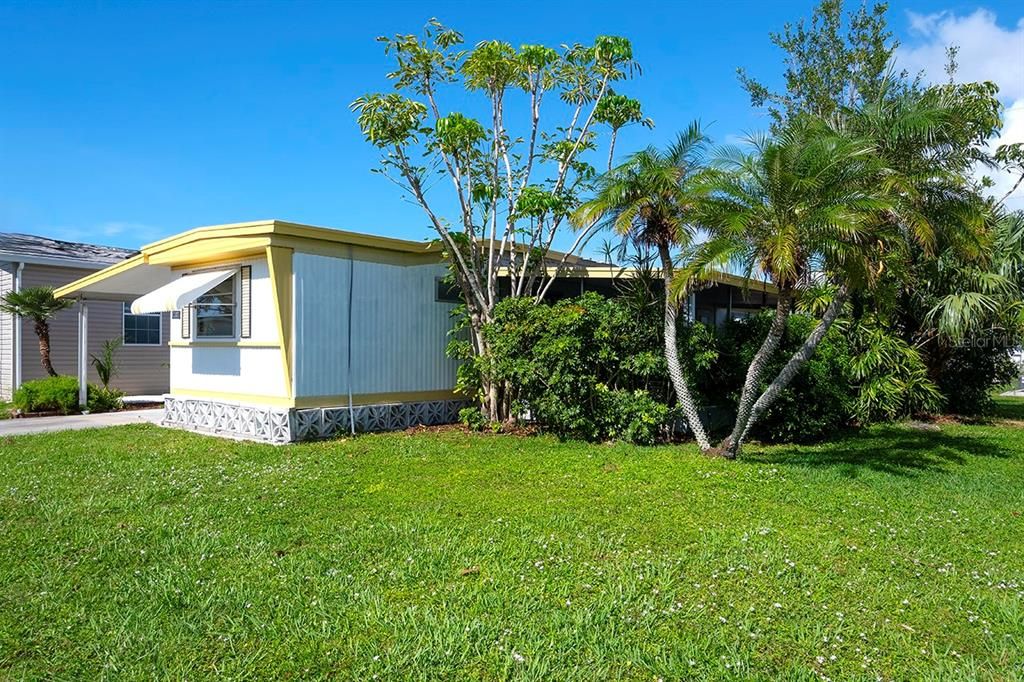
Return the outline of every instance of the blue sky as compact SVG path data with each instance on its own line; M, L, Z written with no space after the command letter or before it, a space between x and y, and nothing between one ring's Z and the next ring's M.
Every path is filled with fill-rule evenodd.
M347 106L357 95L390 87L384 76L390 66L375 39L376 35L418 31L431 15L463 31L468 43L497 37L516 44L586 42L603 33L631 38L644 75L623 90L641 99L655 130L632 129L619 144L623 153L642 144L663 144L692 119L701 118L718 141L766 127L765 117L752 109L734 74L739 65L770 82L781 75L780 55L769 45L768 32L809 13L813 2L546 2L542 3L372 2L15 2L0 0L3 69L0 73L0 229L132 247L199 225L274 218L414 239L431 235L418 208L402 200L396 187L371 172L377 154L362 139ZM901 59L941 79L941 49L951 40L960 44L963 77L996 79L1011 113L1024 111L1024 7L1018 2L953 3L938 1L893 2L889 22L905 46ZM1024 136L1023 114L1011 134Z

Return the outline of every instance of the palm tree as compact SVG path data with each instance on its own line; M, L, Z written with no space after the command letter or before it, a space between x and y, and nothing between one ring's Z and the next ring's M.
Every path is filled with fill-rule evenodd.
M780 292L769 332L748 367L732 432L720 445L722 455L734 459L754 424L813 354L819 342L842 311L851 289L872 279L884 254L880 239L880 212L894 208L889 198L890 183L871 143L842 135L819 119L808 117L793 121L775 137L752 138L753 154L726 149L720 162L721 170L709 176L707 199L700 204L698 220L710 234L709 240L695 248L694 257L677 282L677 295L724 264L738 264L748 276L764 274ZM834 293L815 329L764 392L760 393L766 367L780 345L792 307L803 289L824 284L830 285Z
M1003 206L985 197L988 192L975 175L979 167L996 167L1006 160L1006 149L992 156L983 142L995 136L1001 125L1001 108L992 83L942 84L923 90L894 90L885 84L877 100L842 112L844 128L872 141L890 172L900 178L898 199L901 241L893 239L893 247L900 249L899 260L882 275L888 282L879 289L888 295L860 298L858 310L888 318L893 331L918 352L927 366L929 379L940 385L948 369L977 340L992 349L1012 344L1023 325L1021 290L1024 286L1024 227L1015 230L1015 216L1006 214ZM959 386L945 396L953 407L971 393L969 387ZM978 388L987 395L983 382Z
M30 319L34 322L34 330L39 339L39 348L42 366L49 376L58 376L51 363L50 352L50 338L49 321L57 313L73 305L72 300L55 298L51 287L31 287L15 292L8 292L0 301L0 311L17 316Z
M590 225L602 221L621 235L631 238L637 243L651 246L658 252L666 293L664 307L664 350L669 376L679 404L699 446L705 451L711 446L698 413L688 380L678 358L677 333L678 301L669 294L675 274L673 250L693 244L696 230L690 217L700 200L698 191L700 177L706 170L704 162L708 140L699 123L694 121L665 152L651 147L634 154L600 178L594 198L580 206L572 218L577 225Z

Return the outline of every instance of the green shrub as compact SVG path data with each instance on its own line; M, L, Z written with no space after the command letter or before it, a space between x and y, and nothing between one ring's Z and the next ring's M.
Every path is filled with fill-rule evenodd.
M992 396L993 388L1015 381L1018 369L1011 357L1013 346L1005 339L1006 335L996 332L973 334L950 350L941 367L938 382L939 389L945 398L948 411L957 414L974 415L991 413L995 406Z
M25 382L16 390L13 396L13 402L16 408L24 412L50 412L54 411L64 414L78 411L78 382L75 377L67 376L56 376Z
M93 413L97 413L115 411L123 408L123 399L124 392L89 383L88 390L88 410Z
M486 425L487 422L479 407L475 406L463 408L459 411L459 421L468 428L474 431L482 431Z
M13 398L14 407L23 412L58 412L62 414L79 412L78 380L73 376L58 376L25 382L15 392ZM87 397L88 409L92 412L104 412L122 409L123 392L89 384Z
M596 441L612 439L648 444L668 437L679 419L662 352L661 306L640 291L609 300L594 293L552 304L536 305L530 299L505 299L496 307L494 322L484 329L494 363L486 368L466 350L463 379L471 386L485 368L501 382L514 414L527 414L541 429L564 439ZM753 437L770 442L814 442L853 424L905 418L920 412L936 411L946 400L953 409L977 412L986 406L993 383L1009 376L1005 352L978 345L954 349L938 381L933 380L920 352L882 324L840 320L825 337L814 354L754 428ZM685 365L706 426L719 437L730 429L746 372L771 323L773 311L768 310L717 329L700 324L679 323L680 361ZM774 378L818 322L812 316L791 315L782 343L767 368L761 390ZM483 429L483 419L475 409L466 424Z
M577 298L537 307L530 299L506 299L497 305L494 322L485 331L494 358L493 373L510 387L513 411L528 414L542 429L564 439L595 441L614 439L650 444L667 432L669 393L656 316L637 315L629 305L590 292Z
M600 402L601 408L598 415L599 429L605 438L643 445L650 445L666 438L671 427L673 412L668 406L655 400L643 390L630 391L620 390L609 390L599 385Z
M818 440L850 424L854 413L856 390L849 368L851 360L848 343L840 328L833 328L822 341L812 357L754 427L753 437L770 442L810 442ZM717 336L718 357L712 371L703 373L700 383L700 390L705 404L729 407L733 412L738 401L749 365L765 337L772 320L772 311L764 311L754 317L727 324ZM817 320L803 315L794 315L789 318L786 331L779 349L770 362L765 373L762 389L778 374L791 355L798 349L815 325Z
M943 407L944 398L938 387L930 380L928 369L919 350L883 325L870 318L866 318L850 326L848 335L853 356L850 370L857 383L855 414L861 423L896 420L923 412L935 412Z

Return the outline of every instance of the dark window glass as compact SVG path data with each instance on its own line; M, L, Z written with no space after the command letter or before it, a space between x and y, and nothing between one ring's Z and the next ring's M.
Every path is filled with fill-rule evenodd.
M123 309L123 344L128 345L157 345L161 343L161 313L131 314L130 304L125 303Z
M232 276L196 299L194 305L196 317L196 336L211 338L230 338L235 336L235 277Z
M436 302L459 303L463 303L463 299L461 289L457 284L448 281L448 278L437 278L436 283Z

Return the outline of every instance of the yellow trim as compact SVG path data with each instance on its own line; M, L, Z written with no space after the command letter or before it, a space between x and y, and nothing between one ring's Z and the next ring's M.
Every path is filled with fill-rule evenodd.
M239 268L244 265L249 265L266 261L265 245L257 251L250 254L229 258L219 259L214 262L203 264L177 265L171 267L172 271L187 274L198 272L208 271L226 268Z
M112 276L146 263L145 255L141 253L126 260L98 271L91 273L80 279L61 287L55 289L54 296L59 298L62 297L70 296L83 287L100 282Z
M436 391L400 392L384 393L354 394L352 398L353 405L360 405L413 402L440 400L451 400L457 397L453 390L440 390ZM340 395L316 396L304 396L295 398L294 403L297 408L339 406L345 407L348 403L348 394Z
M291 248L298 252L330 257L346 259L350 256L356 260L392 265L408 266L413 265L437 264L442 262L440 254L435 251L424 251L420 253L414 253L386 250L350 244L311 240L292 237L275 235L271 239L271 245Z
M432 242L420 242L359 233L276 220L268 220L198 227L141 247L144 253L157 252L195 242L202 239L219 239L227 237L244 237L278 235L323 241L364 246L380 249L417 253L432 251L438 254L441 250L440 245Z
M636 269L623 267L616 265L602 265L574 266L568 263L562 270L560 277L597 278L604 279L609 278L630 277ZM726 284L759 292L778 293L777 287L769 283L724 272L717 272L707 277L706 282ZM510 274L509 268L501 267L498 275L504 277ZM546 270L547 275L552 275L558 269L554 266L549 266ZM660 269L653 272L660 277Z
M334 254L338 248L346 245L357 247L356 258L401 264L440 262L441 246L435 242L421 242L384 237L274 220L200 227L145 245L137 256L94 273L58 289L57 296L72 296L84 288L136 267L147 265L169 265L173 267L189 267L212 264L249 255L259 255L269 245L317 253L317 249Z
M294 400L288 397L274 396L268 396L252 394L181 388L182 389L172 389L169 394L173 397L182 399L189 398L210 399L247 404L266 405L277 407L289 408L294 407Z
M192 266L212 262L220 262L231 259L239 259L245 256L262 255L263 249L271 242L267 237L247 238L239 238L229 237L215 240L204 240L197 243L178 246L150 255L147 262L152 265L168 265L175 266L185 264Z
M259 348L276 349L281 347L279 341L274 341L264 342L248 340L240 340L238 341L171 341L167 344L173 348Z
M266 246L266 253L269 269L280 344L286 390L289 397L292 396L291 369L292 350L291 343L293 298L292 291L292 265L293 249L276 246Z
M348 403L348 395L316 396L310 397L290 398L205 390L199 389L173 389L169 395L176 398L187 398L210 399L246 404L265 405L288 408L345 407ZM357 394L353 396L353 406L359 406L377 404L384 404L456 399L458 396L451 390L434 391Z

